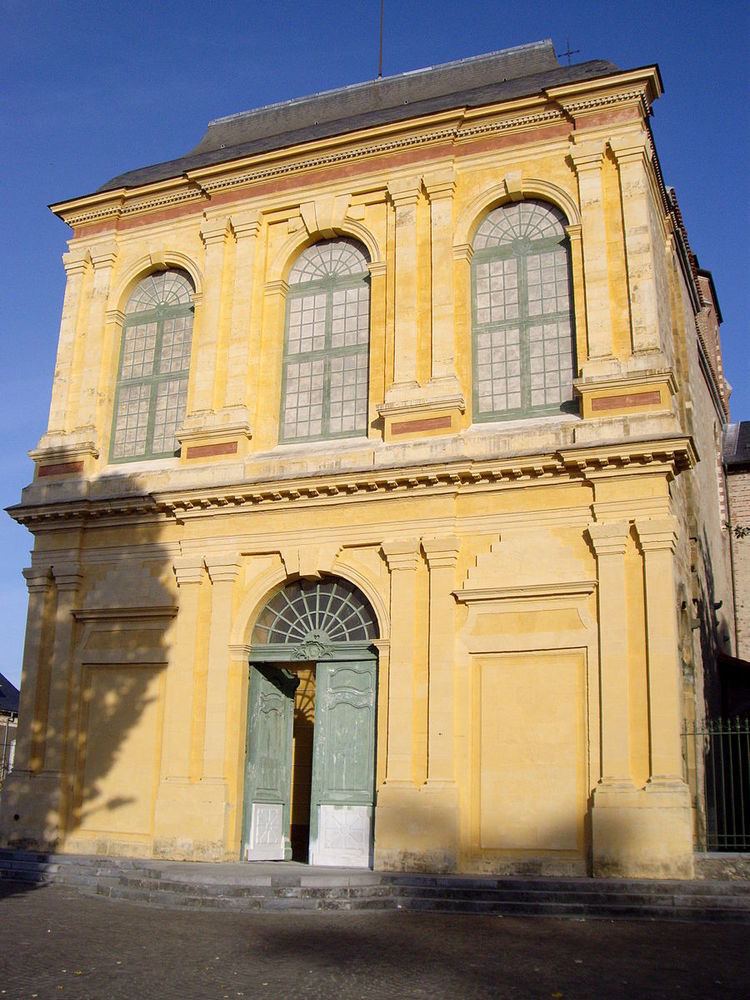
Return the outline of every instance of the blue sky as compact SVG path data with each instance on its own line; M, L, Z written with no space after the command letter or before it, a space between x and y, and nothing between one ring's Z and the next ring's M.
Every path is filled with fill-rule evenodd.
M266 104L369 79L377 74L379 0L226 0L213 4L191 0L154 0L146 5L105 0L0 0L3 31L0 43L0 147L4 228L0 290L0 414L5 431L0 444L0 504L16 503L33 470L26 453L45 430L64 282L60 258L70 231L46 209L47 204L90 192L109 178L128 169L180 156L198 142L210 119ZM707 2L528 2L519 4L434 0L386 0L384 72L388 75L550 37L559 51L578 49L574 62L603 57L626 69L658 62L666 93L655 105L654 130L666 181L677 190L693 247L703 267L712 269L724 317L723 338L727 374L734 388L733 419L750 419L747 334L748 296L748 168L750 149L747 78L750 20L747 3ZM0 514L0 630L4 637L0 670L17 682L20 675L26 596L20 569L28 563L31 535Z

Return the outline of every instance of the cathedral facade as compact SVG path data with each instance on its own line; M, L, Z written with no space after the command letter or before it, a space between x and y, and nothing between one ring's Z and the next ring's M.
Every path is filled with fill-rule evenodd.
M682 761L683 721L700 713L711 650L724 640L713 605L731 602L718 453L727 404L709 281L701 280L674 196L664 185L648 121L662 84L655 66L625 72L602 60L562 68L549 43L538 43L219 119L186 157L116 177L94 193L52 207L73 230L48 431L33 452L35 478L11 513L34 533L16 765L4 789L0 827L4 843L65 851L200 860L305 860L314 864L432 871L577 873L689 877L693 871L695 778Z

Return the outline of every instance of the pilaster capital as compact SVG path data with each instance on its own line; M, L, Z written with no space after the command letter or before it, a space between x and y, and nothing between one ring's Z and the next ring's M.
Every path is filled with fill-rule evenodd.
M83 578L83 574L79 562L68 561L53 564L52 568L52 572L58 592L73 592L77 591Z
M389 572L404 571L415 571L417 567L419 554L419 540L414 538L408 539L395 539L385 540L382 544L381 549L388 565Z
M452 198L454 194L456 186L456 177L454 169L451 167L440 170L434 171L427 174L423 177L423 184L431 202L439 200L447 200Z
M104 315L106 324L114 324L120 326L124 323L125 318L125 314L123 310L116 308L106 310Z
M582 239L582 225L580 224L565 225L565 230L568 237L571 242L580 242Z
M421 189L421 177L412 177L410 178L398 178L388 182L388 192L392 202L397 209L416 205Z
M92 262L95 269L109 268L113 267L117 259L119 251L115 240L109 240L91 247L89 251Z
M600 170L603 162L604 152L604 142L600 140L589 139L570 143L569 154L577 173L588 171Z
M201 238L206 248L220 246L225 243L229 233L229 220L226 216L221 218L206 220L200 231Z
M62 255L63 264L66 274L69 278L73 276L82 274L87 270L90 265L91 261L88 250L81 248L74 248Z
M208 556L205 557L205 562L208 574L213 584L220 583L232 583L238 578L240 571L240 563L238 558L223 554L222 555Z
M259 210L254 210L235 214L230 217L231 225L233 231L237 242L250 238L254 238L258 236L261 228L261 219Z
M614 522L594 522L588 525L587 532L595 551L597 558L604 556L621 556L625 553L629 531L629 523L625 521L618 521Z
M422 539L422 547L430 570L441 568L455 568L460 550L460 542L457 536L447 536Z
M22 571L29 594L44 593L48 590L52 579L49 565L45 567L32 567L24 568Z
M645 132L636 132L612 136L608 140L608 145L618 164L626 162L644 162L650 159L651 151Z
M176 557L173 562L173 568L177 582L178 587L182 588L189 585L196 585L202 582L205 567L204 560L202 555L191 554Z
M641 548L646 552L660 550L674 551L678 535L678 522L676 517L672 516L658 518L637 518L634 522Z

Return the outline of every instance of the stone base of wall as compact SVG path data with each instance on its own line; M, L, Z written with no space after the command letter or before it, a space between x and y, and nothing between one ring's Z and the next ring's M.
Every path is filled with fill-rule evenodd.
M750 853L695 853L695 879L708 880L729 880L733 881L750 880Z

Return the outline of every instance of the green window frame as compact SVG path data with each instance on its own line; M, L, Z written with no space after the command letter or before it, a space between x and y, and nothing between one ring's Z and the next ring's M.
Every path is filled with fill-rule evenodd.
M185 416L192 339L194 287L188 275L180 270L167 270L150 275L138 283L126 304L118 367L118 378L115 396L110 453L110 462L119 463L176 456L179 446L175 435Z
M370 293L369 259L364 248L353 239L338 238L315 243L301 253L290 271L285 323L280 424L280 441L285 443L367 435L369 376Z
M498 207L487 215L474 236L472 266L473 410L474 421L493 421L577 411L572 384L575 371L575 338L569 241L565 227L567 222L561 211L542 201L528 200Z

